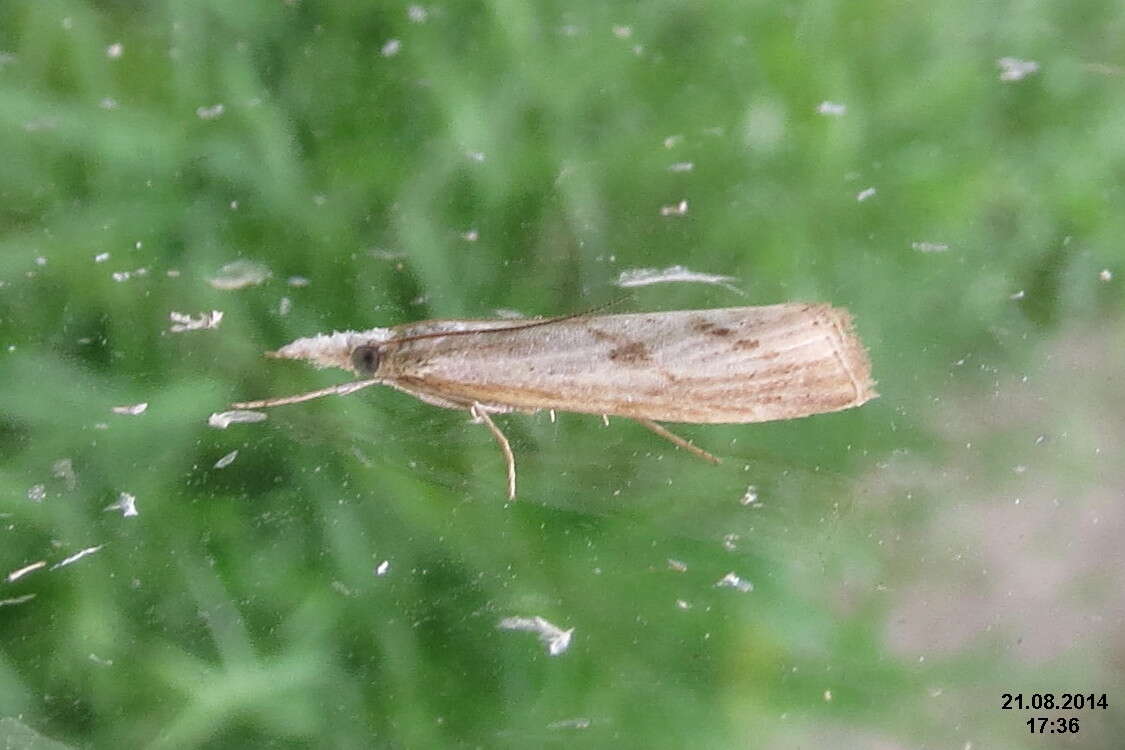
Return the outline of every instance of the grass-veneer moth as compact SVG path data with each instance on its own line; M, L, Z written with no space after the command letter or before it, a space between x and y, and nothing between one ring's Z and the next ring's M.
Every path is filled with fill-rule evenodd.
M545 409L627 417L700 457L718 464L718 459L657 423L747 423L796 418L856 407L876 397L866 350L855 334L848 311L825 304L786 303L768 306L606 315L584 314L545 319L428 320L386 328L339 332L298 339L267 356L307 361L320 368L337 367L357 375L359 379L299 395L232 404L235 408L250 409L296 403L326 395L348 394L375 384L388 385L435 406L464 410L490 430L507 462L509 497L515 498L515 461L508 441L489 415L517 411L530 413Z

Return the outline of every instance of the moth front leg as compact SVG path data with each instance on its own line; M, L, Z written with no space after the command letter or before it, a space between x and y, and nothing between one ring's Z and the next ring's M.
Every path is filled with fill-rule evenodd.
M508 496L510 500L514 500L516 496L516 472L514 456L507 438L489 416L487 408L479 403L474 403L469 410L474 422L484 424L488 427L501 449L507 465L508 485Z
M644 418L636 417L634 420L656 434L668 440L678 446L709 462L716 464L721 463L720 459L707 451L693 444L668 430L661 425L651 420Z

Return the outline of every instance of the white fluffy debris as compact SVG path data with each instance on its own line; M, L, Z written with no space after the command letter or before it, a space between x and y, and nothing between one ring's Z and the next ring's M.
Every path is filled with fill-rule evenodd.
M747 593L753 591L753 585L750 581L743 579L733 572L728 572L725 576L715 583L715 587L726 588L733 588L742 593Z
M217 329L225 314L221 311L213 310L208 313L202 313L197 317L193 317L189 314L172 311L168 314L172 324L169 330L172 333L177 333L198 330Z
M142 414L148 409L148 402L143 402L131 405L116 406L112 407L112 413L120 415L131 415L133 416Z
M731 284L736 278L734 277L693 271L682 266L676 265L664 269L642 268L622 271L615 282L616 287L629 288L661 283L700 283L718 285L743 295L741 290Z
M510 617L502 619L498 625L500 629L531 632L537 634L541 643L546 647L549 655L554 656L564 653L569 647L574 629L563 630L540 616L534 617Z
M265 265L252 261L243 259L226 264L220 268L219 273L207 281L213 288L225 291L236 290L258 285L270 278L271 272Z
M230 411L221 412L211 414L208 420L209 426L218 429L226 429L230 424L239 423L254 423L264 421L268 418L267 414L259 411L241 410L232 410Z
M114 511L120 511L124 517L135 517L139 515L136 505L136 497L130 493L124 492L120 492L117 501L103 509L103 512Z

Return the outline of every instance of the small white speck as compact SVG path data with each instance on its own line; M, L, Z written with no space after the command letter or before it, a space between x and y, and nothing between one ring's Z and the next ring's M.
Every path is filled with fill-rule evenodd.
M102 263L110 259L110 252L104 252L98 254L94 256L95 263Z
M407 15L409 20L414 23L424 23L428 18L429 13L427 9L418 5L410 5L407 9Z
M198 330L216 329L220 324L224 315L223 311L213 310L208 313L201 313L197 318L187 314L173 311L168 314L172 324L168 331L176 333Z
M1022 300L1025 296L1025 290L1020 290L1008 296L1010 300Z
M669 558L667 561L668 567L675 572L686 572L688 569L688 565L681 561Z
M856 196L856 200L859 202L863 202L875 196L876 194L876 188L870 187L859 192Z
M685 161L683 162L676 162L668 166L668 171L676 173L689 172L694 170L694 163L689 161Z
M116 502L104 508L103 511L121 511L123 517L135 517L139 515L136 505L136 497L130 493L124 492L120 492Z
M397 39L390 39L381 47L381 55L388 58L397 55L401 49L401 41Z
M476 242L479 238L479 234L478 230L474 229L470 229L461 234L461 238L465 241L470 242Z
M823 694L823 700L826 702L831 702L833 698L832 690L825 690Z
M1113 273L1108 269L1104 269L1099 272L1099 280L1103 282L1110 282L1113 278Z
M279 300L277 312L279 316L283 316L288 315L291 311L293 306L292 301L289 297L283 297Z
M122 57L124 49L122 43L115 43L108 46L105 51L106 56L110 59L118 59Z
M227 291L240 289L261 284L271 277L271 271L261 263L243 259L226 264L220 268L217 275L208 279L209 284L216 289Z
M32 486L27 490L26 495L29 500L36 503L39 503L45 500L47 496L45 484L37 484Z
M208 420L209 426L218 429L226 429L230 424L239 423L254 423L264 421L269 417L266 413L257 411L241 410L234 410L224 412L211 414Z
M747 593L753 591L753 584L749 581L743 579L733 572L729 572L725 576L715 583L715 587L726 587L733 588L743 593Z
M937 253L944 252L949 250L949 246L945 243L918 241L920 242L912 242L911 246L913 250L924 253Z
M678 609L686 611L692 608L691 603L685 600L681 599L677 599L675 604Z
M612 28L612 32L618 39L627 39L632 37L632 27L624 25L614 25Z
M574 629L563 630L540 616L530 618L524 617L512 617L504 618L497 626L502 629L526 631L538 634L540 640L547 649L549 655L554 656L564 653L569 647Z
M46 561L38 561L21 568L20 568L9 573L6 578L7 582L13 582L35 571L46 567Z
M142 402L132 405L116 406L112 407L112 413L120 415L129 415L134 416L142 414L148 409L148 402Z
M0 600L0 607L5 606L12 606L22 604L35 598L37 596L36 592L19 596Z
M666 137L663 142L663 146L667 149L671 149L679 145L683 142L684 138L682 135L677 134Z
M374 574L381 577L386 575L390 569L390 563L387 559L378 564L374 571Z
M237 458L239 451L236 449L226 454L216 461L214 465L214 469L222 469L232 464Z
M100 550L105 545L98 545L93 547L85 548L50 567L49 570L55 570L73 563Z
M999 80L1003 82L1014 82L1019 81L1039 71L1039 65L1036 61L1022 60L1011 57L1004 57L997 60L997 65L1000 69Z
M483 163L486 159L486 155L484 152L476 151L470 151L472 152L467 152L466 156L471 160L478 163Z
M47 265L48 260L45 256L39 256L34 259L35 265L42 267Z
M687 214L689 206L688 202L686 199L674 204L665 205L661 207L660 212L662 216L682 216Z
M205 107L201 106L196 109L196 114L199 119L206 120L213 120L222 116L226 110L222 103L218 103L210 107Z
M300 276L291 276L287 279L287 283L290 287L297 288L303 288L309 286L311 282L307 277Z
M845 104L831 102L826 100L820 103L817 107L817 113L827 116L834 116L838 117L846 114L847 108Z
M111 111L117 109L119 105L117 101L110 97L105 97L99 100L99 107L107 111Z
M744 506L759 506L758 495L757 489L755 485L748 485L746 491L740 499L740 504Z

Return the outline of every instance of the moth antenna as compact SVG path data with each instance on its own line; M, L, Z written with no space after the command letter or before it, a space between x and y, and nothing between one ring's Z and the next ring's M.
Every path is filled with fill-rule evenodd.
M368 379L345 383L296 395L243 402L231 403L232 408L241 409L254 409L291 404L298 403L329 395L346 395L370 386L381 383L381 379Z
M387 343L396 345L417 340L434 338L501 333L550 325L590 315L621 303L632 298L631 294L623 296L604 304L577 313L520 323L515 323L510 326L495 328L461 330L427 333L390 339Z

